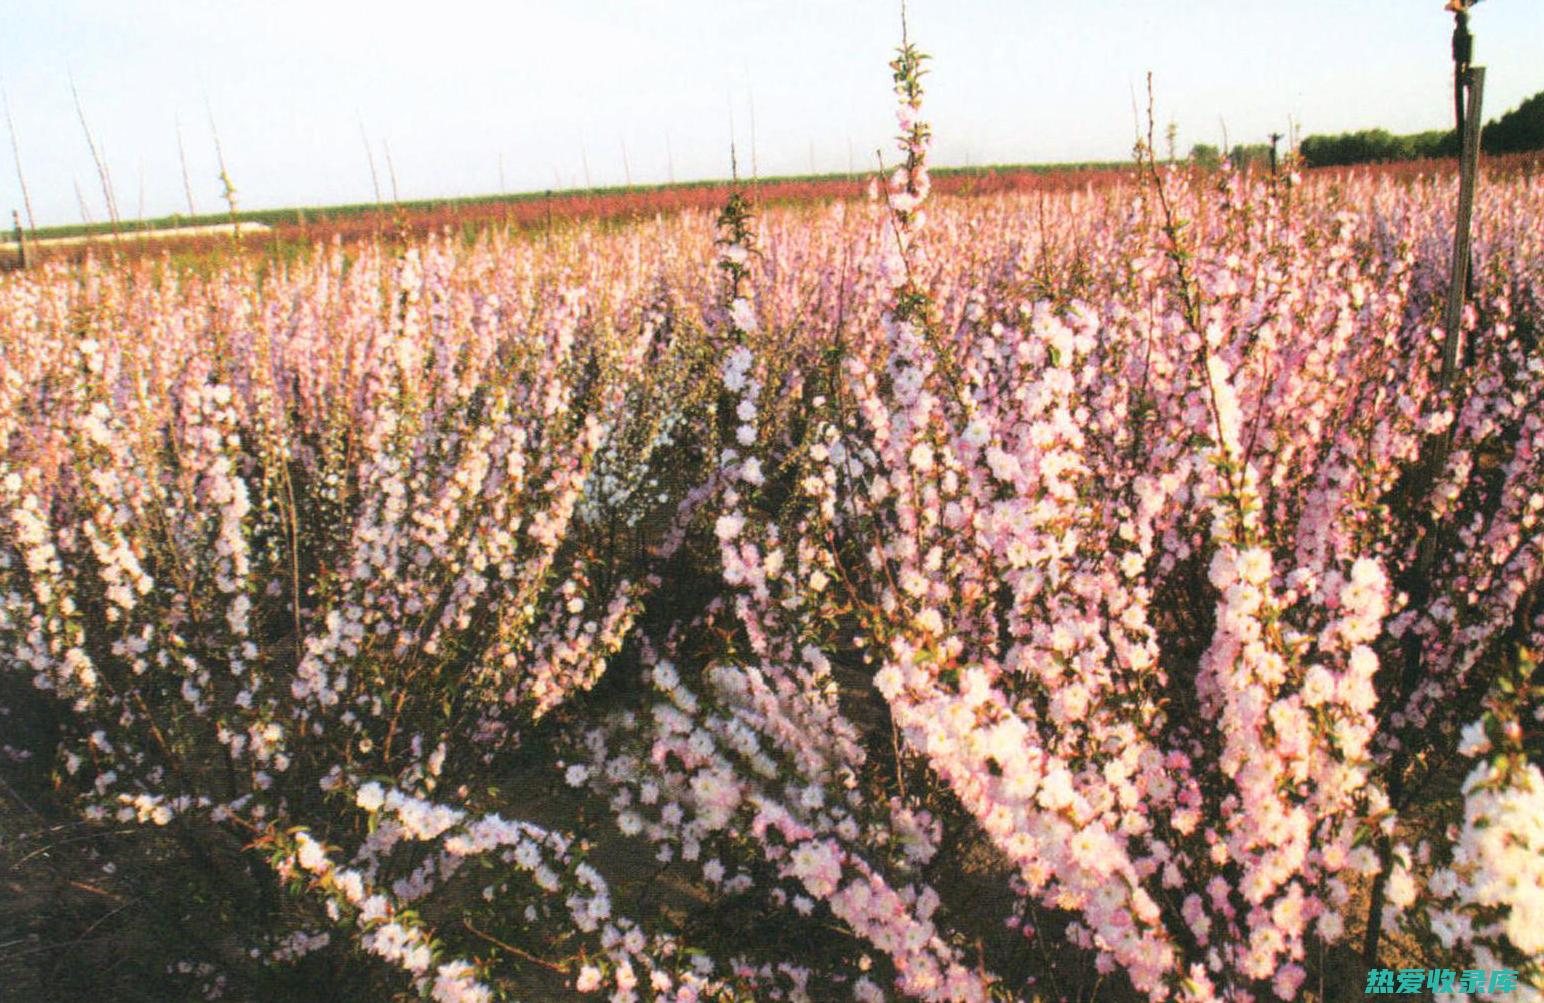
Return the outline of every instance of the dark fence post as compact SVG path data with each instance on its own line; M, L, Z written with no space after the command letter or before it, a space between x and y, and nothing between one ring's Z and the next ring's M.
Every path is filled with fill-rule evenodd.
M1473 36L1468 27L1468 14L1464 1L1448 5L1455 12L1455 25L1451 43L1452 57L1455 69L1454 86L1455 136L1461 143L1465 128L1465 89L1473 53Z
M17 247L18 267L23 270L27 269L29 265L28 252L23 229L20 220L18 211L13 210L14 235Z

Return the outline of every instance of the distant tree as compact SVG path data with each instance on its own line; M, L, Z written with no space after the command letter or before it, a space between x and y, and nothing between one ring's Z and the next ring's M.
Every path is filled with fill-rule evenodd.
M1544 149L1544 90L1523 101L1517 108L1506 113L1486 126L1482 136L1482 146L1485 152L1493 154L1531 151Z
M1456 156L1460 150L1457 134L1452 130L1433 130L1401 137L1409 143L1409 154L1413 159L1426 159Z
M1196 143L1190 152L1190 160L1198 166L1208 170L1217 168L1220 164L1221 157L1218 148L1212 144Z
M1380 128L1336 135L1318 135L1307 137L1299 147L1307 164L1312 167L1345 165L1372 162L1408 160L1454 155L1458 151L1455 135L1450 131L1434 131L1405 135L1394 135Z
M1229 154L1229 158L1234 168L1241 170L1251 167L1258 169L1268 169L1270 161L1270 146L1266 142L1256 144L1235 144Z

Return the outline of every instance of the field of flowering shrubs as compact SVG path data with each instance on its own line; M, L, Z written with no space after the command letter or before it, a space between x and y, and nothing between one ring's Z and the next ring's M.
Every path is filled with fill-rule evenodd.
M757 212L748 200L625 229L581 225L543 236L325 246L283 269L233 259L202 275L158 263L53 265L0 278L0 747L12 845L70 843L99 892L157 931L90 972L66 970L114 911L58 947L28 946L40 993L134 972L148 998L530 1000L1244 1000L1359 998L1369 965L1517 970L1516 1002L1544 987L1544 707L1532 653L1544 648L1544 175L1526 170L1486 176L1476 210L1475 284L1450 385L1440 379L1454 180L1204 174L1148 162L1143 182L1083 193L929 199L917 55L905 48L895 63L903 161L875 200Z

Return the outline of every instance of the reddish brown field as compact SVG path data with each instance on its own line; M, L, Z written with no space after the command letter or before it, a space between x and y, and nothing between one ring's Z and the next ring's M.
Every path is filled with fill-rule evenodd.
M305 222L274 222L268 229L242 236L241 244L251 252L270 253L337 239L345 241L408 237L447 230L474 230L496 226L540 231L571 221L637 221L688 210L718 211L734 188L749 191L756 204L808 203L865 197L871 178L866 176L755 182L682 185L625 191L552 193L544 197L439 204L430 208L388 207L363 211L297 210L295 216ZM1130 176L1129 167L1049 170L1013 169L934 174L934 193L966 196L1018 192L1053 192L1108 187ZM201 235L152 241L123 240L114 247L103 242L31 247L31 261L74 261L111 253L133 258L148 254L198 257L233 250L230 236ZM1344 178L1355 172L1369 172L1403 182L1455 171L1454 161L1432 159L1315 169L1312 173ZM1544 171L1544 152L1486 158L1485 172L1506 176ZM0 267L14 267L14 245L7 241Z
M865 197L870 178L855 179L840 178L690 185L614 192L568 192L521 200L448 203L428 209L384 206L377 210L338 212L299 210L295 215L306 222L273 223L265 230L242 237L242 244L254 252L339 239L346 241L419 235L429 232L499 226L539 231L568 222L597 220L636 221L688 210L718 211L736 186L761 204L809 203ZM937 194L972 195L1033 191L1050 192L1106 187L1129 175L1127 168L1090 168L1055 171L1012 170L935 174L933 188ZM114 253L128 257L168 254L197 255L231 250L230 236L201 235L141 242L128 239L110 247L106 242L31 247L32 261L74 261ZM9 266L14 252L3 260Z

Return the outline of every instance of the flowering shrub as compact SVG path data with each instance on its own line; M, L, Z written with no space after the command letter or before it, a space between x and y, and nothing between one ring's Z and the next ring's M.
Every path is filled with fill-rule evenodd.
M1539 697L1532 653L1544 646L1544 360L1539 351L1544 181L1523 174L1480 189L1475 298L1464 318L1464 366L1451 386L1437 378L1451 199L1444 182L1190 174L1148 163L1144 182L1099 193L931 199L920 52L906 45L893 64L902 158L873 204L763 210L738 193L721 215L551 238L318 250L286 271L183 274L159 265L46 267L0 284L0 654L9 718L44 721L36 748L5 745L7 769L46 771L84 821L176 832L189 860L222 853L261 865L255 885L298 895L227 919L240 952L167 962L212 992L313 955L447 1003L571 991L625 1000L1036 999L1114 975L1148 1000L1298 998L1359 946L1376 956L1385 930L1540 983ZM1425 808L1446 783L1458 796L1435 822ZM1458 788L1454 752L1481 758Z
M1385 922L1398 916L1420 938L1476 958L1476 964L1519 970L1525 983L1518 998L1538 1000L1544 954L1540 923L1544 899L1544 777L1537 764L1538 742L1528 743L1526 733L1544 719L1544 702L1540 702L1534 657L1525 650L1513 668L1498 678L1482 715L1463 729L1458 753L1476 761L1461 784L1460 822L1450 824L1433 860L1432 845L1422 842L1415 862L1405 847L1395 868L1401 879L1398 893L1391 895ZM1425 872L1424 908L1412 908L1420 891L1410 873L1414 868ZM1499 992L1483 998L1504 998Z

